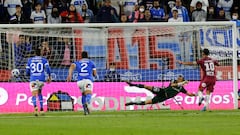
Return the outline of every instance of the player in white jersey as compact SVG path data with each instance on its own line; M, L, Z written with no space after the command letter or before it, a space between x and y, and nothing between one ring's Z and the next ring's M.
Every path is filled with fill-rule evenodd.
M78 79L77 84L80 89L82 93L82 103L84 111L84 115L86 115L90 113L89 108L90 102L91 104L91 99L93 88L93 80L94 82L93 76L96 77L97 75L96 67L94 63L94 62L89 59L88 58L88 53L85 51L83 51L82 54L82 59L71 64L69 69L69 73L67 79L68 82L70 82L72 78L73 70L74 72L75 68L78 74Z
M37 96L40 103L40 113L44 114L43 113L43 97L41 91L42 93L42 87L44 86L45 78L45 70L48 75L47 82L49 83L51 80L51 70L47 59L43 57L41 57L41 51L42 50L38 49L36 51L36 56L29 58L28 61L26 68L26 74L29 75L30 75L30 89L32 93L32 104L33 102L35 116L38 116L37 98Z
M16 12L16 5L20 5L20 7L23 7L22 4L21 0L5 0L4 5L5 8L7 8L8 14L11 16L15 14Z
M44 10L41 10L41 4L39 3L37 3L35 7L35 9L36 10L32 11L30 18L34 24L42 24L46 23L46 15Z

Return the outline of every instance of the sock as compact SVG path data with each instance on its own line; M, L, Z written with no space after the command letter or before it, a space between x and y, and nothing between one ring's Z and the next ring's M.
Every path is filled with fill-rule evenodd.
M210 96L211 95L206 95L205 99L206 97L205 102L205 106L208 110L209 108Z
M83 106L86 102L86 95L82 95L82 104Z
M34 108L37 107L36 100L36 96L32 96L32 101Z
M203 98L203 92L202 91L198 91L199 100L201 98Z
M43 111L43 98L42 94L39 93L38 95L38 99L40 103L40 110Z
M87 94L86 97L86 101L88 105L89 103L90 105L91 101L92 94Z

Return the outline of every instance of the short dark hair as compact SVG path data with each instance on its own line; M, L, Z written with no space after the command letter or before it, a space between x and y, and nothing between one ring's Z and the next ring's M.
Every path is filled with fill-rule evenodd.
M35 53L37 56L41 56L41 48L40 47L35 50Z
M202 52L206 55L209 55L210 54L209 50L205 48L205 50L204 48Z
M110 65L117 65L113 62L111 62Z
M83 51L81 55L83 59L84 58L88 58L88 53L85 51Z

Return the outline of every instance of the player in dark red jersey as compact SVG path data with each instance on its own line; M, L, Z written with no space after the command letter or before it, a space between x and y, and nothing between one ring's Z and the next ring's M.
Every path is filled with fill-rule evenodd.
M213 59L210 57L209 56L210 53L208 49L203 49L202 52L202 58L194 62L186 62L178 61L178 63L185 65L199 65L202 70L203 74L199 87L198 93L199 99L199 106L201 105L203 100L204 100L203 94L203 90L207 89L206 90L205 103L203 108L202 111L205 111L209 109L210 98L210 94L214 91L214 87L216 82L216 70L215 66L219 66L219 65L218 61Z

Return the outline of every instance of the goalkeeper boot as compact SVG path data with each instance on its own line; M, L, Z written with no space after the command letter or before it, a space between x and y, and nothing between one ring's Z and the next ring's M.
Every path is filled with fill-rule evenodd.
M199 105L200 106L204 100L204 98L202 96L199 100L198 106Z
M35 107L34 110L34 115L37 116L38 116L38 107Z

